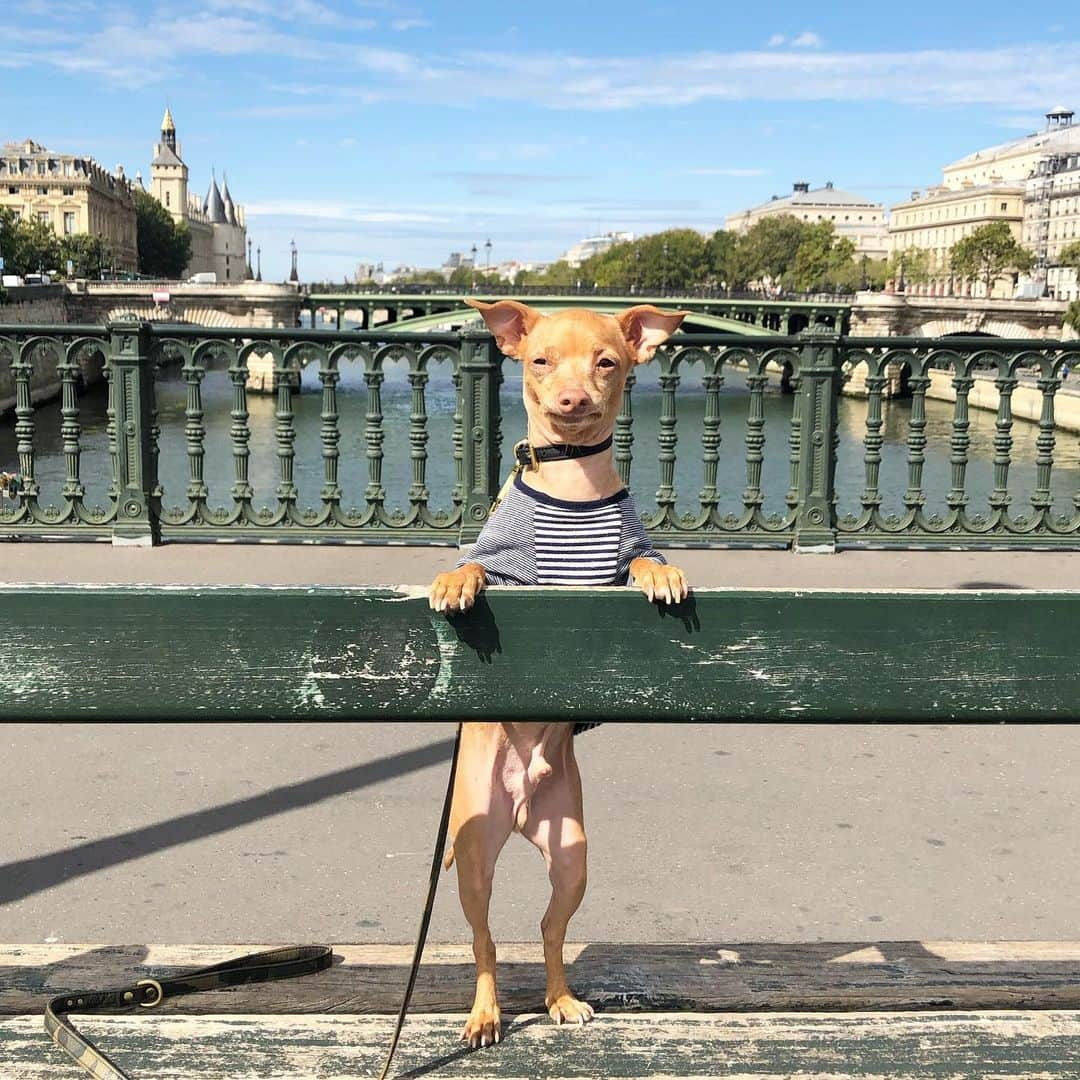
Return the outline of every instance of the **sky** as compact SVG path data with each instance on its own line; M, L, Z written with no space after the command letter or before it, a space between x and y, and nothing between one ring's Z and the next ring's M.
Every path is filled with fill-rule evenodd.
M6 0L0 55L0 142L31 138L58 152L86 155L146 178L166 102L172 110L192 189L205 196L212 172L226 174L233 199L246 207L249 235L261 248L264 279L283 280L289 271L289 241L296 239L302 280L344 280L360 261L437 267L452 252L478 247L480 264L511 259L551 261L585 235L618 230L647 233L675 226L715 231L727 215L787 193L802 179L813 188L829 183L888 206L940 181L942 166L971 152L1040 130L1055 105L1080 110L1080 13L1073 5L1021 5L1012 0L886 4L726 3L542 2L399 0L194 0L165 4L135 0Z

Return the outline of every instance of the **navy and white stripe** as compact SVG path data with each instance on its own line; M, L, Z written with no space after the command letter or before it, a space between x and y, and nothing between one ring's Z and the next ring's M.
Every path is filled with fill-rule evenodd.
M625 489L608 498L588 501L563 501L528 487L518 473L505 498L483 528L474 546L456 563L476 562L483 566L489 585L615 585L628 583L630 562L641 556L663 564L666 560L653 546L642 525L629 492Z

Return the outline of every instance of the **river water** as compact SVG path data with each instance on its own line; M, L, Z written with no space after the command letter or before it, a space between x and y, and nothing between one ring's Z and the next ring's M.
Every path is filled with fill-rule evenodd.
M368 469L364 436L367 390L360 367L344 364L338 390L340 473L344 506L363 506ZM383 479L389 508L407 508L411 469L408 438L411 395L403 365L390 364L382 390L384 445ZM749 395L741 372L727 369L721 399L719 485L721 513L739 513L746 484L745 439ZM203 383L206 436L205 476L212 506L230 506L233 475L230 438L232 387L225 370L210 370ZM434 364L426 395L429 433L427 475L432 509L449 508L454 475L452 440L454 393L448 368ZM160 474L168 505L184 504L188 470L184 429L186 390L179 369L169 369L159 374ZM654 368L642 368L633 395L634 438L631 488L642 511L653 508L658 484L657 436L661 399ZM678 388L677 506L680 511L696 511L703 478L701 441L704 400L697 371L690 367ZM323 474L320 437L321 392L315 365L303 373L303 391L293 397L296 433L294 475L301 507L318 506ZM764 394L765 440L762 480L766 512L783 513L790 477L788 434L794 400L772 383ZM864 482L865 399L842 397L839 403L839 457L836 481L839 513L858 513ZM80 402L81 470L89 504L104 503L109 478L104 387L88 389ZM907 479L907 440L911 401L883 402L881 489L884 511L902 512ZM256 492L256 506L274 505L278 471L273 396L248 395L251 429L249 475ZM928 400L923 481L929 510L947 509L944 497L950 485L951 403ZM59 503L64 471L58 401L37 407L35 415L35 466L43 503ZM972 408L967 486L970 513L985 509L993 481L995 414ZM1024 514L1034 489L1037 424L1015 420L1009 481L1013 513ZM1080 437L1059 430L1052 481L1055 511L1070 516L1080 481ZM504 469L508 469L510 447L525 431L519 370L508 362L502 390ZM10 414L0 422L0 469L16 471L14 424Z

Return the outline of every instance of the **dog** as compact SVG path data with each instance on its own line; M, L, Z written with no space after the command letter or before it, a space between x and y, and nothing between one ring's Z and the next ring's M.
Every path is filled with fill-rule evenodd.
M514 449L519 466L475 544L453 570L437 575L429 590L429 606L437 612L466 612L486 584L610 585L634 582L652 602L680 603L689 593L685 575L652 547L613 461L612 437L628 372L648 360L688 314L640 304L614 316L573 309L546 316L513 299L489 303L471 299L465 302L479 311L502 353L523 363L523 397L528 420L528 440ZM501 1041L501 1023L495 978L496 952L487 922L496 860L509 835L516 830L539 849L547 866L553 894L541 922L546 974L545 1006L555 1023L588 1023L594 1011L567 986L562 951L569 921L581 903L586 887L586 843L580 775L574 752L575 732L592 724L526 722L464 723L450 817L450 841L443 867L457 863L461 905L472 930L476 973L476 997L460 1038L474 1049Z

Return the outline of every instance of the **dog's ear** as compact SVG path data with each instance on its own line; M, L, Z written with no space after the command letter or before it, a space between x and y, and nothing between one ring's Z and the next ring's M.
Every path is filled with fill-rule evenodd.
M501 300L494 303L488 303L467 297L464 302L480 312L488 328L492 333L500 350L506 355L519 360L523 359L521 348L525 339L542 316L539 312L516 300Z
M632 307L622 312L616 317L625 338L638 363L644 363L651 359L656 350L679 326L690 311L667 312L647 304Z

